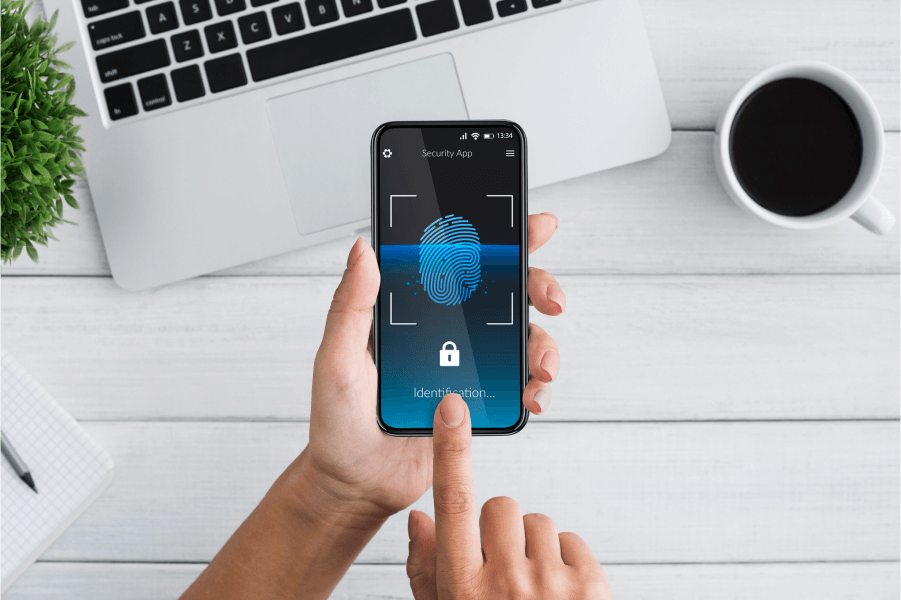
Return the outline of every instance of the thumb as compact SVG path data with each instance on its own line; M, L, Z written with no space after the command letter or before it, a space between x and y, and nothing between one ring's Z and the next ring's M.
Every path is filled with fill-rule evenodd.
M348 255L347 266L342 279L335 293L329 310L324 332L322 348L329 352L341 353L355 350L366 351L372 320L372 309L375 303L380 283L380 276L374 252L364 238L359 237Z
M415 600L437 600L436 573L436 537L435 524L427 514L411 509L408 522L408 531L410 539L409 548L409 556L407 562L407 573Z

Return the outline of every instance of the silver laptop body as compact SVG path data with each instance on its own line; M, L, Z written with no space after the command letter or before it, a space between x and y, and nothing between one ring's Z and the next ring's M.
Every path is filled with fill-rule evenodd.
M381 123L394 120L508 119L521 124L529 138L529 182L535 187L655 156L669 146L671 130L637 0L310 0L46 0L47 13L59 9L59 39L80 42L66 58L75 68L77 104L90 115L82 124L87 175L113 278L125 290L142 290L342 237L368 232L370 207L369 143L372 132Z

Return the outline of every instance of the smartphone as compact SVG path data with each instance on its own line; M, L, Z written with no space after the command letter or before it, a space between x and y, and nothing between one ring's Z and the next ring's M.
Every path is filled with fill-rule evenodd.
M372 138L372 239L381 274L380 292L374 309L373 354L378 373L378 424L388 434L402 436L431 436L435 408L446 393L456 392L468 403L474 435L508 435L522 430L528 418L521 399L527 380L528 301L526 285L528 255L526 137L520 126L508 121L463 121L455 122L391 122L378 127Z

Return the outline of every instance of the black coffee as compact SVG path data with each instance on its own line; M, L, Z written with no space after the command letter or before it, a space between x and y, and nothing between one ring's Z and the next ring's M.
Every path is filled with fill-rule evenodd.
M804 78L787 78L766 84L746 99L737 112L731 133L730 148L733 168L741 185L753 200L768 210L785 216L802 216L818 213L838 203L853 185L861 166L863 149L860 127L850 108L840 96L822 84Z

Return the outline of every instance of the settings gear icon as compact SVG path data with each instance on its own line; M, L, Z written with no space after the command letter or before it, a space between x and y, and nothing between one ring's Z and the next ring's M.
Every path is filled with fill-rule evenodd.
M392 152L391 149L384 149L382 153L383 157L385 158L389 158L392 156Z

